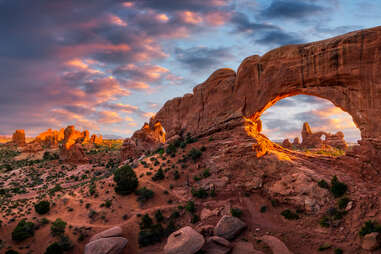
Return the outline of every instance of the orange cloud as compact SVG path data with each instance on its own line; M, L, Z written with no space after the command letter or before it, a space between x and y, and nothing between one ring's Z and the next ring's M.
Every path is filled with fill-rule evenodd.
M157 14L156 17L157 20L162 22L166 22L169 21L169 17L165 14Z
M201 16L194 12L190 11L184 11L179 13L180 18L184 21L183 22L190 24L198 24L202 22L203 20Z
M130 81L132 82L128 82L127 87L131 89L138 90L146 90L150 89L150 87L147 83L139 81Z
M103 111L98 113L99 115L99 117L98 122L107 124L118 123L123 121L123 117L122 119L118 114L118 113L111 111Z
M125 2L122 4L124 7L128 7L129 8L134 6L134 3L132 2Z
M124 21L119 17L115 15L110 15L110 22L115 25L119 26L123 26L123 27L127 26L127 23Z
M101 73L100 71L89 67L89 65L80 59L78 58L76 58L66 62L66 65L76 68L80 69L85 70L90 73L94 74L97 73ZM91 60L88 61L91 62Z
M219 26L223 25L230 20L231 16L231 13L216 11L217 12L213 12L206 14L205 19L208 24L215 26Z

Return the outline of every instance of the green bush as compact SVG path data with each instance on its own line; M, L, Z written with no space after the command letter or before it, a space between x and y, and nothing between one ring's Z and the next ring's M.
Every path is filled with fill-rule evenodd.
M318 251L324 251L329 249L332 248L332 245L325 243L321 245L320 246L318 249Z
M177 151L177 149L175 145L176 144L171 144L173 143L169 144L166 150L166 153L169 155L175 155Z
M295 220L299 219L299 216L295 213L288 209L287 209L283 211L282 210L281 215L286 219L291 220Z
M143 247L155 244L161 242L162 239L165 235L164 230L161 225L162 224L154 224L156 225L152 225L150 228L142 229L139 233L138 238L138 242L140 247Z
M341 209L345 209L347 205L350 201L350 199L346 197L341 198L338 202L338 207Z
M208 191L202 188L198 188L200 189L195 190L197 189L192 189L192 191L191 191L193 196L199 198L203 199L208 197L209 194Z
M267 210L267 206L262 206L260 209L260 211L261 213L265 213Z
M186 204L185 209L189 212L193 214L196 210L196 208L194 202L191 200L189 200Z
M343 254L343 250L341 248L337 248L334 250L334 254Z
M198 222L199 220L200 222L200 219L198 215L194 214L193 215L191 219L191 223L194 224Z
M334 176L331 181L331 192L334 196L336 198L343 196L347 190L347 185L343 183L338 180L337 176Z
M155 214L155 218L157 222L161 222L164 221L165 218L164 217L160 209L156 211Z
M58 218L53 222L52 223L51 228L51 232L53 236L60 236L64 234L66 226L67 223L61 219L59 218Z
M231 214L232 216L240 218L242 215L242 210L238 208L231 208Z
M63 251L60 245L56 242L55 242L48 246L48 247L45 252L45 254L62 254L63 252Z
M34 223L32 222L28 222L24 219L22 219L15 228L12 233L12 240L19 242L24 240L34 235Z
M145 187L142 188L137 190L136 189L135 193L138 197L137 196L137 201L143 203L150 199L154 197L154 192L151 190Z
M360 236L362 237L366 235L374 232L378 232L381 233L381 225L374 221L369 220L368 222L367 220L361 229L359 233Z
M189 151L188 156L189 157L195 162L196 161L202 156L202 152L199 150L195 148L193 148Z
M329 189L329 184L323 179L318 182L318 186L325 189Z
M134 171L130 166L126 165L124 166L119 168L115 171L114 176L114 180L116 184L115 188L115 192L121 195L126 195L130 194L134 192L138 186L138 180Z
M50 209L50 203L51 202L43 200L45 201L41 201L36 204L35 205L35 210L38 214L42 215L48 213Z
M160 167L153 177L152 178L153 181L163 180L165 177L164 173L161 167Z

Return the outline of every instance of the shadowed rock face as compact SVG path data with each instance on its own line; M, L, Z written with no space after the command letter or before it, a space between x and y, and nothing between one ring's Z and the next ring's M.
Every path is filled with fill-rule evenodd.
M290 45L272 50L261 57L257 55L246 58L239 67L237 73L230 69L221 69L216 71L203 83L195 87L192 94L187 94L182 97L173 99L167 102L150 122L151 127L160 122L166 132L167 138L186 132L190 133L195 136L200 136L223 129L230 128L240 125L247 119L254 123L258 123L258 119L265 110L283 98L300 94L311 95L327 99L352 116L353 120L361 132L362 139L360 143L363 151L378 159L381 147L381 26L370 29L357 31L322 41L298 45ZM251 137L258 138L253 133Z

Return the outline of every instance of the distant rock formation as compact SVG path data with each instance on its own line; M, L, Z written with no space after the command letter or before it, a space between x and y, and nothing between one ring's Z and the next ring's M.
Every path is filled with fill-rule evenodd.
M292 145L290 141L288 140L290 139L286 139L282 142L282 146L285 148L291 149L292 147Z
M35 138L34 142L36 142L43 146L44 147L49 148L58 147L59 142L63 140L64 138L64 128L60 129L60 131L53 130L49 128L47 131L41 133Z
M126 160L130 158L135 158L141 155L145 152L152 152L158 149L161 145L165 143L165 132L160 123L157 123L151 126L146 122L141 129L135 132L131 138L125 139L121 149L121 157L122 161Z
M25 135L25 131L22 129L18 129L20 130L17 130L13 133L12 138L12 143L16 145L17 146L24 146L26 143Z
M327 132L321 131L313 133L310 126L308 122L304 122L301 133L302 139L302 144L297 136L294 140L292 145L287 138L285 139L282 144L283 147L288 148L293 148L291 147L300 148L315 148L332 147L344 150L347 148L347 144L344 138L344 134L340 131L335 134L332 134ZM325 139L322 139L322 136L325 136Z
M74 129L76 128L72 125L68 126L64 129L64 137L62 141L62 145L60 148L60 159L67 161L74 162L87 162L88 160L83 145L90 144L101 144L103 141L102 136L97 137L95 134L90 137L89 131L86 130L82 132Z

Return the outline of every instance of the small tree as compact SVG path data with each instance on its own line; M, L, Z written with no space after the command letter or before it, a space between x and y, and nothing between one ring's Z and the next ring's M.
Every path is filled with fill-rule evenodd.
M56 242L55 242L48 246L48 247L45 252L45 254L62 254L63 252L63 251L60 245Z
M130 166L126 165L124 166L119 168L115 171L114 176L114 180L116 184L115 188L115 192L121 195L126 195L130 194L134 192L138 186L138 179L134 171Z
M347 190L347 186L346 184L339 181L336 175L332 178L331 183L331 191L335 198L337 198L343 196Z
M48 201L41 201L39 202L34 206L37 213L41 215L44 214L48 213L50 209L50 202Z
M57 218L56 221L53 222L51 226L51 232L53 236L62 236L64 234L66 226L67 223L61 219L59 218Z
M156 173L152 178L153 181L163 180L165 177L164 172L161 167L160 167Z
M32 222L28 222L24 219L20 221L12 233L12 240L19 242L24 240L34 235L34 223Z

